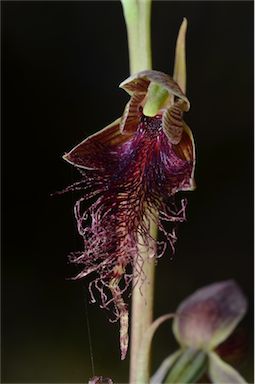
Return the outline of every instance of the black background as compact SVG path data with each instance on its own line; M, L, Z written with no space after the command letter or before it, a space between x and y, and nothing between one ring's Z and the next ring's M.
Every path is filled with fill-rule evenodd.
M129 75L126 33L120 2L2 2L2 184L3 242L2 265L2 382L84 382L92 375L86 323L86 311L90 322L96 374L109 376L118 381L128 381L128 360L120 363L118 347L118 327L108 322L106 313L94 305L85 306L86 294L82 283L65 280L74 273L67 261L68 251L81 249L81 241L77 235L72 210L76 197L72 194L50 198L51 193L71 184L78 176L77 172L60 158L63 154L88 135L100 129L121 114L128 97L117 85ZM196 191L189 194L188 222L181 226L176 254L172 262L168 254L158 263L155 307L155 316L173 311L181 300L197 288L215 281L233 278L240 284L252 305L253 273L253 17L253 2L230 2L153 2L152 14L153 68L172 74L175 41L182 18L186 16L189 24L187 40L188 96L191 102L191 109L186 118L194 133L197 148ZM167 354L177 348L168 323L161 328L155 340L154 366L158 365ZM249 351L252 346L249 341L249 348L240 367L247 379L252 382L252 359ZM248 336L248 340L252 340L252 308L241 325Z

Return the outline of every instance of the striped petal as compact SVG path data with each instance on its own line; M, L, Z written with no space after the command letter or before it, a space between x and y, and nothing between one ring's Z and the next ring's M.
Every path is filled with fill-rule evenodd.
M169 76L159 71L153 70L146 70L135 74L130 77L120 84L120 87L127 91L131 95L137 92L145 94L150 84L156 84L160 86L168 92L169 96L173 95L181 99L185 102L185 111L188 111L190 107L189 101L180 88L176 82Z
M91 169L104 169L106 165L105 163L106 153L108 157L110 152L114 155L114 150L116 150L118 146L124 143L130 139L131 134L122 134L120 130L120 123L121 119L119 118L109 125L98 132L90 136L76 146L69 152L63 156L64 160L80 168Z
M181 100L179 100L171 106L164 112L163 117L163 129L169 140L172 144L177 144L181 141L184 123L183 120L183 114L184 102Z
M144 94L138 93L134 93L131 97L130 101L127 104L121 119L120 126L120 131L124 133L132 133L136 131L137 129L138 123L139 125L140 115L139 108L144 98Z

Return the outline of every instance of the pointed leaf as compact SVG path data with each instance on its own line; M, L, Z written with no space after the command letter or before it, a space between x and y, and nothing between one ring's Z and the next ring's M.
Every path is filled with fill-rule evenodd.
M173 77L174 79L178 84L183 92L186 93L186 61L185 44L187 25L187 20L188 19L184 18L180 28L179 31L176 44L175 59L174 69L174 73Z
M209 376L212 381L212 383L221 384L243 384L247 383L241 375L232 367L228 364L223 361L216 353L210 351L209 356L209 367L208 372Z

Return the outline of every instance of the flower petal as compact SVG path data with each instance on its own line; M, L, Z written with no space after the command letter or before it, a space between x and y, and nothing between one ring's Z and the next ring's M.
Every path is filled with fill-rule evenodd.
M190 176L190 183L183 188L182 189L182 190L189 191L193 191L196 187L195 178L194 180L195 164L196 160L195 149L195 145L193 135L191 130L188 126L184 121L182 121L183 127L183 129L180 142L176 145L172 144L173 145L170 144L174 153L175 153L177 157L183 160L190 162L192 165L192 170ZM169 135L165 128L164 130L165 134L169 139Z
M223 361L216 353L212 352L208 353L209 359L209 365L208 372L209 376L212 381L212 383L223 384L242 384L247 383L241 375L232 367L228 364Z
M183 120L183 131L181 140L178 144L173 146L175 152L177 156L184 160L193 161L194 168L195 166L196 155L195 154L195 147L194 138L191 130L185 122Z
M192 162L192 170L190 178L190 186L182 190L190 191L193 191L196 187L196 183L194 178L196 159L195 149L195 145L193 135L191 130L185 122L183 120L183 130L181 140L177 145L173 145L172 147L176 155L183 160L186 160Z
M168 91L169 95L173 95L185 101L185 111L189 110L190 106L189 102L187 98L181 90L177 83L169 76L161 72L154 70L146 70L137 73L131 76L119 85L120 87L127 91L131 96L135 92L140 92L144 94L147 92L148 87L150 83L154 83L161 86L163 88Z
M129 95L133 95L133 93L137 93L146 94L147 90L149 86L150 82L147 78L141 75L145 72L152 72L150 71L143 71L135 74L129 77L120 84L119 87L125 90Z
M139 123L140 115L139 108L144 98L144 94L138 93L134 93L131 97L130 101L127 104L121 119L120 126L120 131L124 133L132 133L136 131Z
M106 151L108 156L110 152L117 148L120 145L124 143L130 139L131 134L122 134L120 130L120 118L98 132L90 136L76 146L68 153L63 156L64 160L78 167L88 169L104 169L105 165L105 157Z
M190 296L181 304L177 310L177 315L174 320L173 329L175 336L182 346L187 346L209 350L214 348L228 337L236 326L240 321L246 312L247 308L247 301L237 284L233 280L229 280L209 285L199 290Z
M184 124L183 119L183 100L179 101L175 103L166 110L163 115L163 129L169 140L172 144L178 144L180 141L182 137L183 127Z

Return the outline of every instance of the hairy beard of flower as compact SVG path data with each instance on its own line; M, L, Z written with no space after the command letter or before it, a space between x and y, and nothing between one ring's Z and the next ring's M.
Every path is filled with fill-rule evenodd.
M141 114L137 130L129 140L120 145L115 149L102 145L97 162L105 164L104 169L92 170L81 170L82 180L75 186L84 190L84 194L75 206L75 214L79 232L84 240L84 251L79 254L71 255L70 260L81 267L81 271L75 278L82 278L93 272L97 275L89 286L92 302L96 301L94 293L96 288L100 295L102 307L108 308L112 302L115 311L116 321L122 314L116 298L122 296L132 280L133 275L142 274L143 261L139 253L139 244L143 243L143 248L147 249L148 257L160 257L164 252L168 242L173 252L176 239L174 227L170 234L165 230L163 224L165 220L175 223L185 220L185 200L182 200L179 208L175 206L174 195L177 191L190 187L190 176L192 172L192 161L182 160L175 152L175 146L170 143L162 128L162 116L148 117ZM150 224L153 220L157 224L159 229L164 235L165 241L158 243L150 236ZM127 272L127 266L135 267L134 269ZM88 208L84 208L88 203L92 204Z

